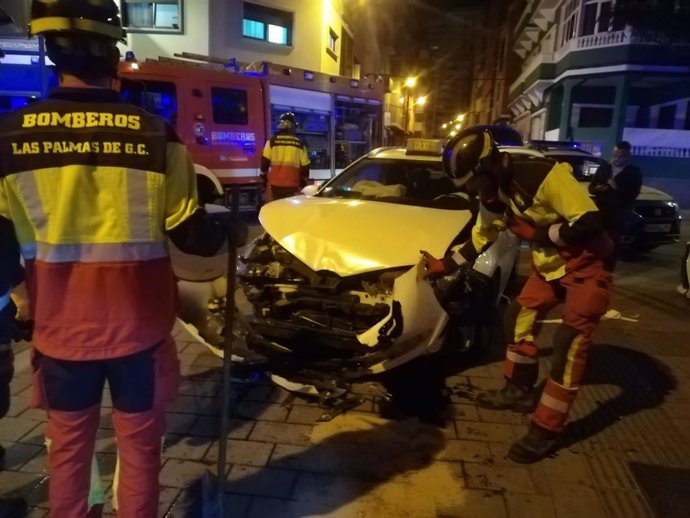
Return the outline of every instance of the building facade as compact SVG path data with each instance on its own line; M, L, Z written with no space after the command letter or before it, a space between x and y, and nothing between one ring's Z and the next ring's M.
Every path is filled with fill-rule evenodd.
M126 50L133 50L139 58L171 57L181 52L225 58L234 58L243 63L266 61L330 74L357 77L360 71L354 55L354 39L352 31L344 19L345 4L343 0L185 0L143 1L139 0L116 0L120 5L123 20L128 32Z
M486 28L481 37L482 43L476 53L472 80L471 101L467 119L468 124L490 124L510 121L511 117L508 107L508 98L509 88L520 72L520 59L513 51L514 46L513 35L516 22L524 7L525 0L516 0L509 2L502 0L489 0L486 5Z
M510 87L509 102L515 125L526 138L577 141L586 149L608 158L616 142L623 139L632 143L635 162L641 166L646 175L672 179L688 174L690 165L690 48L681 45L665 46L638 36L635 31L613 17L613 3L609 0L528 0L515 27L515 54L524 59L520 74Z

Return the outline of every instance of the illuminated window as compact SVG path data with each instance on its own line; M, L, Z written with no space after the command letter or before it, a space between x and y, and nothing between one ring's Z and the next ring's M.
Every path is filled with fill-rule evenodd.
M245 37L282 45L292 45L292 35L293 13L272 8L248 2L244 2L242 34Z
M329 34L328 47L333 53L337 53L337 42L338 38L339 38L337 34L333 29L329 29Z
M142 0L125 0L122 2L123 8L123 22L128 31L133 32L183 32L182 16L183 10L183 0L162 0L153 2Z

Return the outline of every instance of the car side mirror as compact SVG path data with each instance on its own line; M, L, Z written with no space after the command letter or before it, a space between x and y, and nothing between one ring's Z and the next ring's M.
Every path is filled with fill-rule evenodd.
M312 184L307 186L302 189L301 193L306 196L314 196L318 193L319 189L319 186L315 185Z

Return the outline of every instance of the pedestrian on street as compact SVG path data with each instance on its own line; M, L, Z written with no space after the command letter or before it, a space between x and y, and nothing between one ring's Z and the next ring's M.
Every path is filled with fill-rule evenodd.
M279 118L277 134L267 141L262 154L261 169L267 200L271 201L296 195L301 188L305 186L309 178L309 168L310 162L306 144L296 136L297 123L295 114L288 112L282 114Z
M179 363L171 334L177 310L176 285L166 244L168 236L186 254L214 255L223 245L232 228L223 222L211 222L197 203L194 168L187 150L166 121L127 103L112 88L120 55L116 44L125 37L114 0L32 0L30 34L44 36L47 55L55 65L60 84L46 100L5 115L0 119L0 216L12 221L25 263L30 309L35 324L32 355L33 379L33 406L47 409L50 517L55 518L83 518L87 516L90 479L104 383L108 381L113 407L112 415L118 452L118 466L114 480L114 503L118 518L155 518L158 512L161 439L165 429L164 405L176 396L179 380Z
M534 391L538 376L538 350L534 343L537 319L560 302L565 302L563 321L553 339L552 367L526 435L510 447L509 457L516 462L532 463L544 458L556 449L583 376L593 332L608 306L610 274L604 270L603 260L611 250L611 243L603 229L595 203L579 186L570 166L546 158L515 157L499 152L489 131L470 127L449 141L443 153L444 169L449 175L479 194L480 204L479 214L470 239L456 252L447 254L441 261L423 251L428 276L442 275L453 271L464 264L473 262L506 225L516 235L531 245L533 271L519 296L509 309L505 326L508 344L505 368L505 384L503 388L478 394L475 402L482 408L511 410L528 413L534 409Z
M614 245L613 251L604 263L607 270L613 272L618 258L621 240L634 209L635 201L640 193L642 185L642 174L640 169L631 163L631 144L626 141L620 141L614 148L612 160L599 166L589 186L589 191L595 198L595 202L601 212L605 228Z

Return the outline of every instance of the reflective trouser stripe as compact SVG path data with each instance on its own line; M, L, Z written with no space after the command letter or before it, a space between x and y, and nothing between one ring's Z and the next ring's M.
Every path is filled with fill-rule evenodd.
M506 360L504 366L504 376L520 387L528 391L532 389L537 380L538 374L538 350L533 342L524 341L517 344L509 346L506 352Z
M536 358L527 357L508 350L507 353L507 359L515 363L526 364L533 364L539 362Z
M549 379L545 386L537 408L533 416L534 423L545 429L557 432L562 432L565 426L568 414L577 394L577 390L569 389Z
M530 309L525 307L521 307L515 321L515 326L513 334L513 343L519 343L524 341L529 342L534 342L534 325L536 321L538 312L536 309Z

